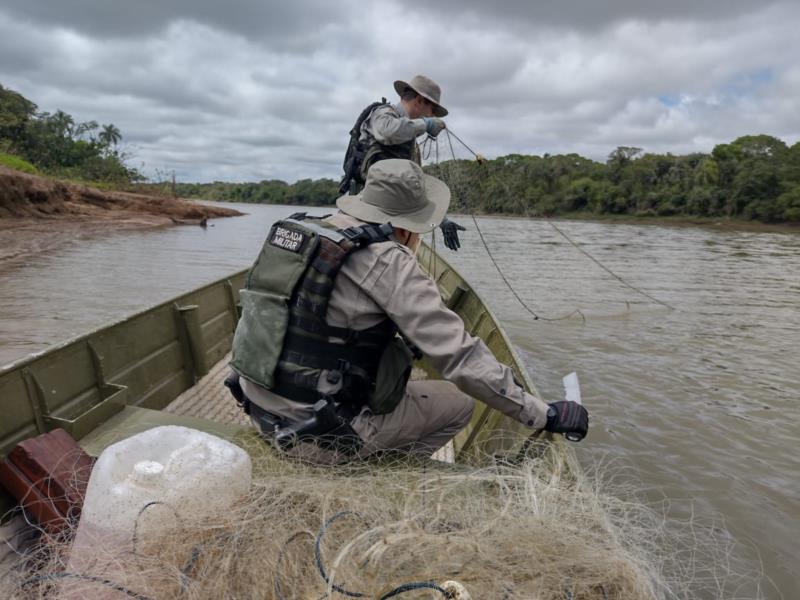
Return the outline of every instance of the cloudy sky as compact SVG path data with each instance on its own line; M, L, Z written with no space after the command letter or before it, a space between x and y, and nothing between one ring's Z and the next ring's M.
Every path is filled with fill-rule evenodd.
M743 134L768 133L794 144L800 137L800 0L583 0L490 2L473 0L406 1L320 0L233 0L226 2L203 0L74 0L67 2L0 0L0 83L35 101L43 112L63 109L79 121L94 120L119 126L131 164L148 175L175 170L179 181L238 181L338 177L350 127L363 106L383 96L395 100L391 82L422 72L441 83L450 128L475 150L489 157L512 153L534 154L575 152L601 161L618 145L636 145L653 152L708 151Z

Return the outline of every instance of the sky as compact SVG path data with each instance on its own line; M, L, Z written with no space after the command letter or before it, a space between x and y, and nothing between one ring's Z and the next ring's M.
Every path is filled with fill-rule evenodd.
M114 124L121 130L129 164L155 180L173 172L181 182L286 180L326 177L338 179L350 128L363 107L382 97L397 101L392 83L423 73L440 83L449 128L474 150L489 158L510 154L576 153L602 162L616 146L636 146L656 153L706 152L741 135L766 133L793 144L800 139L800 0L617 0L503 1L449 0L429 1L295 0L285 3L266 0L140 0L136 2L113 0L0 0L0 83L34 101L41 111L63 110L78 120Z

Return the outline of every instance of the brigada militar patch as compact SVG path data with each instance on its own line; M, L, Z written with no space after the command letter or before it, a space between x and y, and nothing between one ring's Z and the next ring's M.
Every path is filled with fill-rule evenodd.
M279 226L277 226L274 231L269 241L270 244L276 247L298 253L301 251L306 240L307 236L300 232Z

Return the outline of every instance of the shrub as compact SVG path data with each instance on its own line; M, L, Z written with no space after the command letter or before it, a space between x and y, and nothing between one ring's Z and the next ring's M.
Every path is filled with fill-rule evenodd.
M23 159L13 155L0 152L0 165L26 173L35 174L39 173L36 167Z

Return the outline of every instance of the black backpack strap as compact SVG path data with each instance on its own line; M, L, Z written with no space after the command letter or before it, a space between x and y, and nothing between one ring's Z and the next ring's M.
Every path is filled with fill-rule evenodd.
M389 241L393 232L393 227L390 223L378 224L367 224L359 226L350 227L339 231L343 236L355 244L359 247L363 247L373 243Z
M360 137L360 130L363 123L370 115L375 108L389 104L385 97L382 97L381 101L371 103L370 105L363 109L350 132L351 137L355 136L356 138Z

